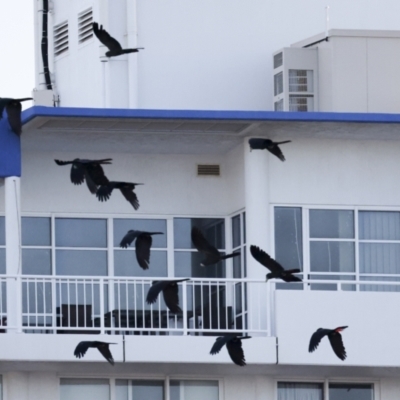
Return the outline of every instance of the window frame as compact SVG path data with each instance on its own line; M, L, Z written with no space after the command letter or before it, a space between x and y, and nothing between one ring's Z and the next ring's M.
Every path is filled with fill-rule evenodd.
M380 400L380 381L376 379L358 378L336 378L336 377L327 379L321 378L312 378L314 377L307 378L301 377L297 378L293 377L288 378L282 377L278 377L274 379L274 394L273 399L278 400L278 383L323 383L323 400L329 400L329 384L333 383L336 384L340 383L347 384L370 384L373 389L373 400Z
M149 376L141 375L137 375L125 373L117 376L115 375L110 377L110 375L100 374L95 376L89 375L82 377L82 374L63 374L58 376L58 398L61 399L60 386L61 388L61 379L109 379L110 395L109 400L116 400L116 380L133 380L156 381L164 381L164 400L170 400L170 394L169 392L171 380L186 381L214 381L218 382L218 400L221 400L225 398L224 389L224 377L219 375L215 376L203 375L196 375L195 377L188 375L153 375Z
M400 278L400 274L369 274L360 272L360 243L400 243L400 240L396 241L390 240L385 241L361 239L359 237L359 212L367 211L384 212L400 212L400 207L382 206L338 205L320 204L316 205L310 204L302 204L294 203L295 204L270 203L271 239L272 256L275 257L275 207L301 208L302 228L303 271L299 274L305 279L311 275L330 276L335 275L339 278L345 276L354 277L354 280L359 281L366 277L377 278L383 277L390 278ZM310 268L311 263L310 246L310 241L345 241L354 242L355 272L313 272ZM345 210L354 212L354 238L310 238L310 210L326 210L341 211ZM304 289L309 290L311 289L309 285L305 285ZM359 291L360 289L357 284L354 290Z

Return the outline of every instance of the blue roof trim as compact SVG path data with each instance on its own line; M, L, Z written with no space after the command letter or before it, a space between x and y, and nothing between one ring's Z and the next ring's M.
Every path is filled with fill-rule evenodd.
M205 120L255 121L277 121L326 122L343 122L366 123L400 123L400 114L360 113L309 112L286 112L264 111L224 111L202 110L161 110L137 109L84 108L53 107L35 106L23 111L22 116L22 121L24 125L36 117L101 118L122 118L161 119L182 119Z

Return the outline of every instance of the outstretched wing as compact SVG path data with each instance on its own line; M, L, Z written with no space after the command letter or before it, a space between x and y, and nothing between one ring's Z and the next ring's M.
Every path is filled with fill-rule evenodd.
M342 339L342 337L340 333L335 331L328 335L328 338L330 342L332 348L337 357L342 360L345 360L347 356L346 353Z
M272 144L272 145L267 147L267 148L271 153L277 157L282 161L285 161L285 158L281 150L277 144Z
M110 51L118 51L122 50L122 47L118 41L112 37L110 35L102 26L103 25L98 26L98 23L94 22L93 25L93 29L94 33L101 43L105 45Z
M182 312L181 308L179 306L179 290L178 286L176 282L171 282L165 286L163 290L163 295L165 303L171 312L177 314Z
M135 238L137 238L140 233L140 231L133 230L129 230L125 235L121 241L120 243L120 247L122 248L126 248L130 246Z
M229 336L224 336L220 337L217 337L210 351L210 354L214 355L219 353L223 346L226 345L227 341L231 339L233 337Z
M110 351L108 343L101 343L97 345L97 347L99 351L108 362L112 365L114 365L114 360Z
M218 262L221 258L219 251L206 240L201 231L197 227L193 227L191 233L191 238L194 245L199 252L206 254L206 259L202 261L202 265L210 265Z
M150 256L150 250L152 243L152 237L149 235L144 233L140 233L137 237L135 245L136 251L136 256L138 263L143 270L145 270L149 268Z
M273 259L264 251L258 247L253 245L250 246L250 251L253 257L260 263L271 271L271 272L276 273L284 271L284 268L277 262Z
M10 101L6 106L6 110L8 118L8 121L12 131L19 136L21 134L22 130L21 113L22 107L20 102L13 100L15 101Z
M139 207L139 204L138 199L132 188L128 187L123 187L119 189L125 198L134 208L136 211Z
M97 186L104 185L108 184L109 182L108 178L105 176L104 171L101 165L97 162L93 161L94 162L86 163L85 166L87 173L91 179Z
M83 183L85 179L85 170L84 166L80 163L72 163L70 177L72 183L76 185L79 185Z
M103 185L99 187L96 193L96 197L97 197L99 201L106 201L109 199L114 188L114 186L111 181L109 184Z
M74 354L77 358L82 358L86 353L92 342L86 341L82 341L77 345L75 349Z
M329 332L329 330L320 328L316 332L315 331L311 337L309 345L309 352L314 352L317 348L322 338L328 334Z
M149 289L149 290L147 294L146 301L149 304L154 304L157 300L159 294L163 289L165 287L166 283L165 281L155 281Z
M240 339L238 338L234 338L230 340L229 340L226 345L230 357L234 363L240 366L244 366L246 365L244 353L242 347L242 343Z

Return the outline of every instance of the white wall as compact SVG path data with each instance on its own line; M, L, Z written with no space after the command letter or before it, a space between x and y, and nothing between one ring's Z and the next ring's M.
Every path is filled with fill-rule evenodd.
M228 215L244 207L243 170L243 152L241 148L224 156L208 155L184 155L124 154L80 154L79 157L96 159L113 158L113 164L104 166L106 176L111 180L145 183L135 189L141 207L135 212L132 207L123 197L119 191L113 192L112 197L105 203L99 202L95 196L91 195L86 185L76 186L70 182L70 166L57 166L53 159L70 160L76 158L78 154L62 153L24 153L22 163L21 195L23 212L70 212L135 214L218 215ZM197 164L209 164L221 164L221 177L197 177Z
M137 1L138 25L138 45L146 48L143 52L127 56L138 60L139 108L184 109L220 109L263 110L272 109L272 55L274 51L287 45L325 30L325 5L318 0L288 1L284 2L259 0L204 0L200 2L152 0L148 1ZM65 106L101 107L101 63L99 59L98 42L94 39L80 59L79 50L72 50L63 60L57 61L56 77L61 96L61 104ZM397 17L400 13L400 4L394 0L384 0L376 4L362 0L337 0L331 6L330 24L335 28L368 29L398 29ZM88 5L95 4L95 18L103 18L109 21L99 21L124 45L126 40L122 31L126 23L125 19L115 22L114 16L120 12L109 5L116 2L103 0L108 7L108 15L103 17L98 11L100 0L86 1L74 0L67 3L61 0L55 2L55 21L60 22L66 18L75 22L78 13ZM127 72L120 71L120 83L113 85L111 98L121 100L126 99ZM71 30L71 43L76 42ZM119 80L112 72L112 79ZM118 2L123 6L126 2L122 0Z

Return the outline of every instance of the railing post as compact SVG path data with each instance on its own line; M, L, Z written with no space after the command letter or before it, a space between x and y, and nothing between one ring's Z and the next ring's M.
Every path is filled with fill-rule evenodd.
M104 279L102 278L101 277L99 281L100 289L99 287L100 299L100 330L101 334L105 334L105 325L104 321L105 317L104 306Z
M187 335L188 333L188 329L187 310L187 281L183 281L182 284L183 297L182 301L183 313L183 335Z
M16 278L16 297L17 295L16 304L16 323L17 327L16 332L18 333L23 333L22 326L22 280L21 275Z

